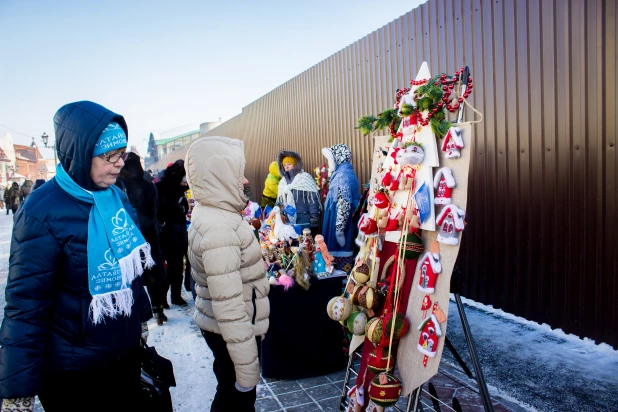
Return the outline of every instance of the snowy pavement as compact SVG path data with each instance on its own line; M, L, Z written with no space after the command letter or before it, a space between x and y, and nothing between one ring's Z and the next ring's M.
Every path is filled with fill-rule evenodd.
M540 325L464 298L465 312L470 325L483 373L493 399L498 399L515 411L618 411L618 351L606 344L600 344L555 330L546 325ZM149 342L162 355L172 360L178 386L171 389L175 412L208 411L217 385L212 370L212 355L192 320L193 302L190 292L182 292L190 306L182 307L174 306L165 312L169 320L164 326L158 326L151 319ZM0 209L0 319L2 319L13 216ZM451 301L447 335L470 369L472 369L456 305ZM289 410L282 406L281 397L272 387L262 383L258 389L258 397L272 395L274 409L259 407L267 402L257 402L258 410ZM336 410L330 401L328 409L323 402L289 409L294 410ZM450 370L459 367L445 349L441 369ZM475 382L461 374L463 380L473 386ZM41 406L37 404L35 411L42 411ZM481 410L476 408L465 408L463 410Z

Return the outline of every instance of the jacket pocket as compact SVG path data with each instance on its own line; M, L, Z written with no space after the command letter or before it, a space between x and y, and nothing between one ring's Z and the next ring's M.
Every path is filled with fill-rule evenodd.
M255 325L255 321L257 313L256 300L256 292L255 288L252 288L252 301L253 309L252 324Z

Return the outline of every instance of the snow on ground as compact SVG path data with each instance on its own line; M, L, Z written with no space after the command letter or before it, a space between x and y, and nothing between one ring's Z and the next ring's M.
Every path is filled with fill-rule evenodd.
M213 356L198 328L193 321L194 303L190 292L183 292L184 299L190 304L186 307L171 305L171 309L164 311L169 320L162 326L158 326L154 320L149 321L149 333L148 344L155 347L158 353L172 361L174 368L177 386L171 388L172 399L175 412L208 411L216 390L216 380L212 370Z
M483 373L490 389L530 410L549 411L618 411L618 351L606 344L597 344L593 341L565 333L560 329L553 330L547 324L542 325L467 299L462 299ZM447 335L467 364L472 369L471 363L456 304L453 299L450 304Z
M468 299L462 298L483 373L491 393L498 394L530 411L618 411L618 351L606 344L600 344L530 321ZM149 321L150 334L148 343L173 362L177 386L171 390L175 412L208 411L215 392L216 382L212 369L212 355L193 320L193 299L189 292L184 291L183 296L190 304L186 307L174 306L165 312L169 320L164 326L157 326L154 320ZM8 269L8 261L13 215L7 216L4 210L0 210L0 307L4 308L4 291ZM447 336L471 370L472 365L455 302L450 302ZM453 363L446 349L443 361ZM36 411L42 411L41 406L37 405Z

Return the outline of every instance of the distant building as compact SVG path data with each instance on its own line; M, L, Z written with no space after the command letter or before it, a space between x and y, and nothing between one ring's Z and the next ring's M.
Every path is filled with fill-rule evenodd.
M16 168L20 175L33 181L40 178L47 179L47 166L34 141L31 146L14 145L16 164ZM21 180L20 176L17 180Z
M165 168L167 164L185 158L186 150L193 141L200 137L200 135L222 123L220 122L207 122L200 124L192 124L181 126L159 133L151 133L148 144L147 152L144 163L146 169L151 169L156 172Z
M11 181L11 177L15 177L16 170L15 155L12 136L9 132L0 131L0 184L6 186Z

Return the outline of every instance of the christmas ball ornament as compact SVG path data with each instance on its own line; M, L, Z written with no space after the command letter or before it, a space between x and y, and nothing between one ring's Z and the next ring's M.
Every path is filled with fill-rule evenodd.
M328 315L332 320L339 321L344 321L351 315L352 305L350 301L342 296L336 296L330 300L327 306L327 311Z
M385 209L389 206L390 202L390 199L386 191L378 191L374 196L374 204L377 208L381 209Z
M383 293L375 288L365 285L357 285L354 290L352 297L352 303L358 306L368 309L375 309L381 305L384 299Z
M404 249L404 258L408 260L413 260L417 259L424 250L424 248L421 237L416 232L410 232L405 236L403 240Z
M404 314L396 313L395 320L393 321L394 314L392 312L385 316L383 322L384 332L389 339L394 325L393 340L398 340L402 338L408 331L410 326L408 321Z
M368 264L367 263L363 263L358 266L354 268L353 273L354 280L359 284L363 284L367 282L369 280L370 276L370 268Z
M383 321L381 317L376 317L369 320L366 326L365 330L365 334L368 339L373 343L379 343L382 337L383 331Z
M394 364L395 360L390 354L389 348L377 347L370 354L367 363L367 367L373 374L377 375L383 372L391 372L394 368Z
M365 312L353 312L346 321L346 325L348 330L353 334L357 336L363 336L367 322L367 316Z
M401 395L402 387L401 383L396 377L389 373L381 373L373 379L369 387L368 391L370 399L375 403L381 406L385 407L394 405L397 402Z

